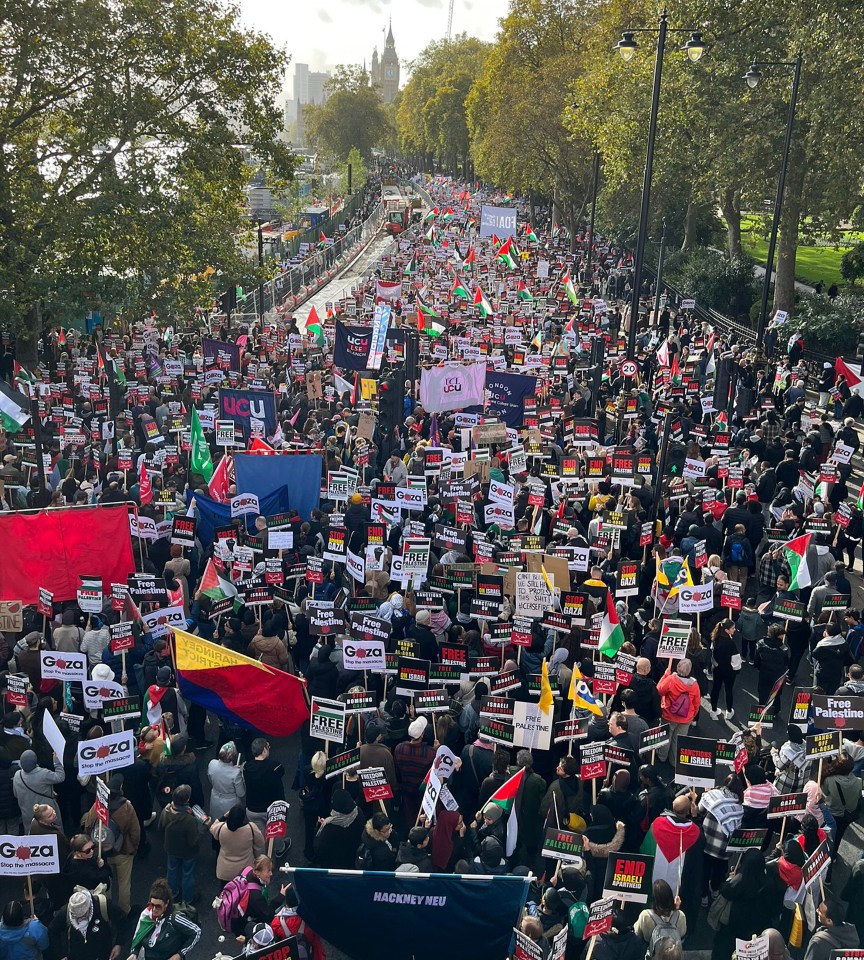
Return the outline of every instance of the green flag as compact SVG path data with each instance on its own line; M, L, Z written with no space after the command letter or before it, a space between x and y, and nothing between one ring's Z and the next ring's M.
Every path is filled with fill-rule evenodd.
M209 447L205 439L203 429L198 416L197 409L193 407L191 419L191 437L190 470L201 475L207 483L211 480L214 470Z

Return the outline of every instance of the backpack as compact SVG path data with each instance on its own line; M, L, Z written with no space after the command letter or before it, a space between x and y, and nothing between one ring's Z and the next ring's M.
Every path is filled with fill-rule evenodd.
M690 697L688 692L684 691L668 702L665 710L674 717L679 718L680 716L682 722L689 712Z
M236 877L228 882L223 889L216 906L216 914L218 923L223 931L231 932L233 922L243 917L247 911L250 888L260 890L261 886L257 881L250 879L253 875L252 867L248 866Z
M104 922L110 923L108 911L107 897L104 892L105 888L105 884L100 884L92 891L85 887L77 884L73 889L73 893L82 892L90 893L94 903L98 904L99 912Z
M362 841L355 854L355 864L354 869L359 870L372 870L372 853L371 848L364 842Z
M295 938L297 960L312 960L313 954L312 946L305 934L306 924L302 919L300 925L295 933L292 933L284 917L276 915L271 924L275 936L277 940L291 937Z
M123 843L123 837L122 832L113 818L109 818L108 825L103 825L100 821L96 820L91 828L90 837L98 845L101 836L103 854L109 855L120 851Z
M731 542L730 551L730 558L732 564L741 565L744 563L744 555L743 544L739 541Z
M655 954L657 947L662 940L669 939L674 943L681 947L682 941L675 922L677 918L678 911L675 909L668 919L662 918L652 910L650 912L651 916L655 921L655 926L650 939L646 953L646 960L650 960Z

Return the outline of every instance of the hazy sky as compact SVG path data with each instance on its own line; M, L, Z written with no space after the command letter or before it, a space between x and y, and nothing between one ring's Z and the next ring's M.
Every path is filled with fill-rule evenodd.
M278 46L285 46L293 61L307 63L319 70L341 63L359 63L370 58L374 45L381 53L390 16L399 60L411 60L432 40L446 35L448 0L324 0L289 0L280 4L270 0L239 0L243 20L247 25L270 35ZM454 0L453 33L465 32L486 41L494 40L498 19L507 13L507 0ZM289 66L288 82L293 74L293 67Z

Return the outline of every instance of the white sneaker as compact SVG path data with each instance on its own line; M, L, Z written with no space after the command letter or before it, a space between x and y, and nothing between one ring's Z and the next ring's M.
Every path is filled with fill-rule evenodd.
M708 712L713 720L718 720L720 715L719 712L709 707Z
M733 718L734 716L734 709L730 709L725 711L725 718L728 720Z

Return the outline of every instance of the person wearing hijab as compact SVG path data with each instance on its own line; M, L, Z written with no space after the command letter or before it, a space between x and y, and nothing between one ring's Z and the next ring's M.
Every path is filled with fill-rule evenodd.
M785 840L780 856L766 862L766 875L773 884L773 891L770 895L774 898L775 926L788 941L795 914L795 905L803 903L806 892L802 869L806 860L806 855L800 844L794 838Z
M744 812L742 827L746 829L767 827L767 814L769 801L777 792L773 784L768 781L764 770L757 763L750 763L745 768L743 772L745 787L743 804Z
M363 819L357 806L349 793L345 789L337 788L332 793L329 816L318 819L318 828L313 841L314 851L314 862L316 867L324 869L353 869L355 852L361 841L364 823Z
M430 846L433 871L441 873L450 872L452 866L457 860L466 855L464 839L467 831L467 827L459 811L449 811L441 808L436 811Z

